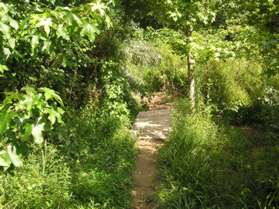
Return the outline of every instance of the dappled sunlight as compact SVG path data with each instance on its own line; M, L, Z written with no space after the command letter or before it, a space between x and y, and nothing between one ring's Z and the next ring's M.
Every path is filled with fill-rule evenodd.
M132 207L136 209L151 209L155 207L154 203L150 201L155 191L156 167L157 153L158 149L162 146L163 142L167 137L170 130L170 109L166 109L162 110L152 110L144 112L139 113L134 125L133 129L137 136L137 140L136 144L139 151L138 157L136 161L136 168L133 175L134 182L135 186L131 193L133 197L133 202Z
M279 209L279 70L279 0L70 0L0 0L0 209Z
M171 124L170 123L170 109L165 109L161 110L155 110L144 112L139 113L139 114L134 124L134 126L133 130L135 131L136 135L142 138L149 139L158 139L165 140L170 129Z

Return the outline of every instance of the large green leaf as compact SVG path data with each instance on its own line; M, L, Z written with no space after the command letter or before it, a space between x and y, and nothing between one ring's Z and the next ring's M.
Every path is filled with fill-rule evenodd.
M1 22L0 23L0 30L4 35L8 35L9 33L10 27L7 25Z
M0 75L4 73L4 72L8 70L7 66L5 65L1 65L0 63Z
M57 120L58 123L62 123L62 119L61 114L62 116L63 112L62 113L58 110L52 109L52 108L47 111L49 115L48 118L52 125L54 125Z
M91 9L94 13L96 11L102 16L106 15L105 14L105 10L106 12L107 6L105 4L100 1L95 2L97 3L92 3L91 8Z
M44 140L43 136L44 126L46 124L42 123L40 124L36 124L32 126L32 135L34 139L34 142L37 144L42 144Z
M10 26L14 28L16 30L18 30L19 26L17 22L18 21L16 21L12 19L10 19Z
M50 33L50 27L52 24L52 19L50 18L45 18L47 19L43 19L38 23L37 27L41 27L41 26L43 27L46 34L49 35Z
M8 155L7 151L3 151L5 150L1 151L0 152L0 166L5 168L3 169L5 170L10 167L11 163L11 161L9 157L9 153Z
M61 105L63 105L63 102L61 98L54 90L44 87L39 89L44 93L46 100L50 100L54 99L55 100Z
M16 151L16 147L11 145L8 145L7 150L8 155L10 159L10 160L15 167L21 167L23 164L20 158L17 154Z
M7 112L2 111L0 114L0 135L4 134L6 130L8 127L9 123L11 119L11 114L10 114Z
M90 41L94 41L96 36L97 33L98 35L99 30L96 28L98 27L96 27L91 24L85 24L82 29L81 32L81 36L86 37L88 37Z

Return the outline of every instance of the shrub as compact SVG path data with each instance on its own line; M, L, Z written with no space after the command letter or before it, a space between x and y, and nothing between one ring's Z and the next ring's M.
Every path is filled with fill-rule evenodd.
M207 104L215 105L217 109L221 112L226 112L230 111L237 112L240 108L245 107L251 106L255 101L256 103L258 97L261 96L263 89L263 80L261 76L262 70L261 66L258 63L243 59L231 59L223 61L211 61L207 64L201 67L203 78L199 82L200 87Z
M45 140L44 138L45 132L53 130L57 123L62 123L62 115L64 111L61 107L63 103L60 97L53 90L46 88L41 88L37 91L31 87L26 87L20 92L13 92L7 93L6 97L2 104L0 104L0 136L1 140L0 145L0 149L7 145L7 151L4 150L0 152L0 166L7 170L12 163L15 167L19 167L23 164L16 152L16 147L21 148L21 154L29 152L26 149L32 145L37 144L37 146L44 144Z

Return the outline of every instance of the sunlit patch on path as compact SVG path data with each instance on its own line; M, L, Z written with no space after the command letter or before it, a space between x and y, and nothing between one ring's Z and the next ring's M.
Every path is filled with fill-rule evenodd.
M157 152L160 147L166 139L170 129L170 106L164 106L164 108L158 107L158 109L154 109L146 112L139 113L133 128L134 131L137 136L137 147L139 152L136 164L136 168L133 176L134 184L134 188L132 192L133 200L132 209L151 209L155 207L154 203L152 201L152 197L154 193L156 176L156 164Z

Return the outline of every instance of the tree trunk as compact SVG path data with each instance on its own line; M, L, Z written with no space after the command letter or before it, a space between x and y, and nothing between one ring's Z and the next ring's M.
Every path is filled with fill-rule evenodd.
M187 59L188 74L189 90L189 96L191 104L191 109L193 113L195 111L196 103L196 92L195 85L194 70L194 64L195 62L193 58L192 57L191 53L189 51Z

